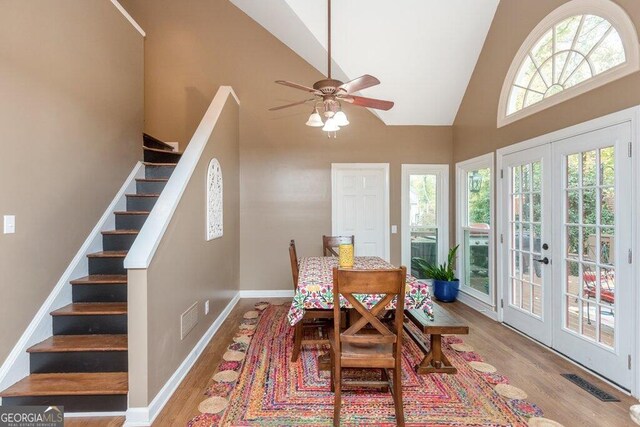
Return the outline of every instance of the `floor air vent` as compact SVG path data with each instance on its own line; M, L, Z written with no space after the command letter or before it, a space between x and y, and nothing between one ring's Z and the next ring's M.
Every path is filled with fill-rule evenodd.
M597 398L602 401L609 402L619 402L620 400L591 383L578 375L574 374L560 374L565 378L572 382L581 388Z

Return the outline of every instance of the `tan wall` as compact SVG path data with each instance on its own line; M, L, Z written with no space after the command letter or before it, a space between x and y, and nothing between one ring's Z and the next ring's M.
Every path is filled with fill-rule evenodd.
M146 131L163 139L187 143L210 99L220 85L231 85L240 97L241 184L241 288L246 289L291 289L291 279L286 249L289 239L296 239L300 256L321 254L321 235L331 233L331 206L330 169L331 162L387 162L391 164L390 223L400 225L400 163L451 163L451 127L388 127L366 110L349 106L345 107L352 125L340 131L337 140L328 140L322 131L303 126L312 107L298 107L280 112L268 112L269 107L304 99L305 93L273 84L274 80L283 79L310 84L322 78L321 74L249 17L226 0L155 1L128 0L121 2L147 31L145 54ZM391 262L400 263L400 234L391 235Z
M0 140L2 144L0 158L0 215L16 214L17 233L12 235L0 234L0 361L4 360L44 301L140 156L141 136L143 129L143 38L109 1L63 0L0 1Z
M224 109L156 252L147 274L148 361L147 368L149 373L148 396L152 399L175 371L239 289L240 250L239 147L239 121L238 106L233 97L229 97ZM209 161L214 157L219 160L223 176L224 195L223 202L224 233L221 238L210 241L205 240L206 208L206 180ZM200 321L184 340L180 341L180 315L196 301L200 304ZM210 313L204 317L204 303L206 299L210 299Z
M514 56L528 35L543 18L566 1L562 0L528 1L503 0L499 5L484 46L454 124L454 161L461 161L509 145L630 107L640 104L640 73L635 73L499 129L497 129L496 123L500 93L504 80ZM615 0L631 17L637 28L640 28L640 2L636 0Z

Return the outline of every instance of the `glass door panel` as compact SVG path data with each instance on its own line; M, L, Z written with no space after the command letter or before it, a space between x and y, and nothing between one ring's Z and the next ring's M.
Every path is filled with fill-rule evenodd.
M611 146L572 154L565 157L566 183L564 201L564 209L568 214L564 225L567 242L565 257L569 269L564 288L566 301L575 300L570 304L565 305L566 326L570 331L590 340L596 341L613 348L615 341L615 268L612 263L616 254L611 252L615 245L615 186L611 177L615 175L615 147Z
M551 340L550 306L551 288L549 258L551 254L551 243L550 226L546 222L551 216L549 210L550 200L546 200L549 196L545 189L549 185L544 174L550 163L550 146L546 145L504 156L505 185L503 186L506 217L503 230L507 231L504 241L507 245L507 261L504 267L504 273L508 286L502 287L505 293L503 297L504 317L505 322L544 343L550 344Z
M420 279L425 278L421 270L416 267L416 263L411 260L415 258L420 258L431 264L442 262L441 258L448 245L448 193L448 165L402 165L402 262L408 269L411 265L411 274Z
M630 388L630 376L627 357L631 352L630 338L631 312L631 268L626 255L631 246L631 197L617 197L621 183L631 183L631 161L627 154L627 144L630 139L630 124L625 123L563 140L554 146L554 212L558 213L554 228L562 241L554 273L554 284L558 297L554 304L555 319L553 333L553 347L564 354L625 388Z
M411 245L411 259L418 257L423 259L432 264L438 263L438 227L437 223L438 213L437 190L437 176L434 174L409 174L409 196L410 202L409 229ZM412 274L418 278L425 278L421 271L412 269Z

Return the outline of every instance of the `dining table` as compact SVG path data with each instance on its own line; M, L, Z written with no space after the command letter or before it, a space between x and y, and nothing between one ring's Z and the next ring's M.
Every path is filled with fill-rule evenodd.
M288 313L288 320L292 326L302 320L306 309L321 309L332 310L334 305L333 288L333 268L339 266L339 258L331 256L301 257L299 263L299 272L297 288ZM410 274L407 273L405 299L405 310L421 309L428 316L433 319L433 305L427 283L419 280ZM396 267L379 257L375 256L355 256L352 269L363 270L391 269ZM385 296L377 294L364 294L355 296L363 305L369 309L376 305ZM353 308L341 295L340 304L341 308ZM395 308L395 298L385 309L390 310Z

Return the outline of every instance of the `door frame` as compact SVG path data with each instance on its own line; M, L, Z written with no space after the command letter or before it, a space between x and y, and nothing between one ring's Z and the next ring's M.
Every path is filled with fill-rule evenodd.
M337 192L337 172L340 171L358 169L381 170L384 172L385 178L383 182L383 199L384 206L383 221L385 229L384 236L384 250L385 254L384 258L388 263L390 260L390 200L389 193L390 189L389 176L389 163L331 163L331 189L332 235L336 235L336 231L335 226L337 222L338 214L338 207L335 199Z
M503 186L505 185L503 177L503 157L508 154L573 137L586 133L627 122L631 123L631 138L630 145L632 152L632 194L633 218L637 217L636 213L640 212L640 185L637 181L640 177L640 157L638 153L640 137L640 106L636 106L588 121L498 149L496 153L496 170L498 174L497 181L496 218L501 218L505 213L503 207ZM635 320L636 329L632 334L632 375L631 394L635 397L640 397L640 369L638 369L640 353L640 291L636 286L633 290L633 311L632 316ZM636 284L640 276L640 262L635 261L640 255L640 228L637 219L632 224L633 279ZM503 237L505 232L501 221L497 221L497 271L503 271L505 261ZM497 295L503 295L505 277L500 277L497 283ZM503 305L498 300L498 320L503 323Z
M422 174L434 174L438 176L439 180L439 185L437 189L440 195L437 217L438 225L442 224L443 231L438 240L438 256L439 262L446 259L449 248L450 229L449 212L449 164L402 164L401 169L401 263L406 266L409 271L411 268L411 259L410 261L411 249L405 243L410 241L410 234L409 219L410 211L407 204L409 201L409 187L407 178L411 173Z

